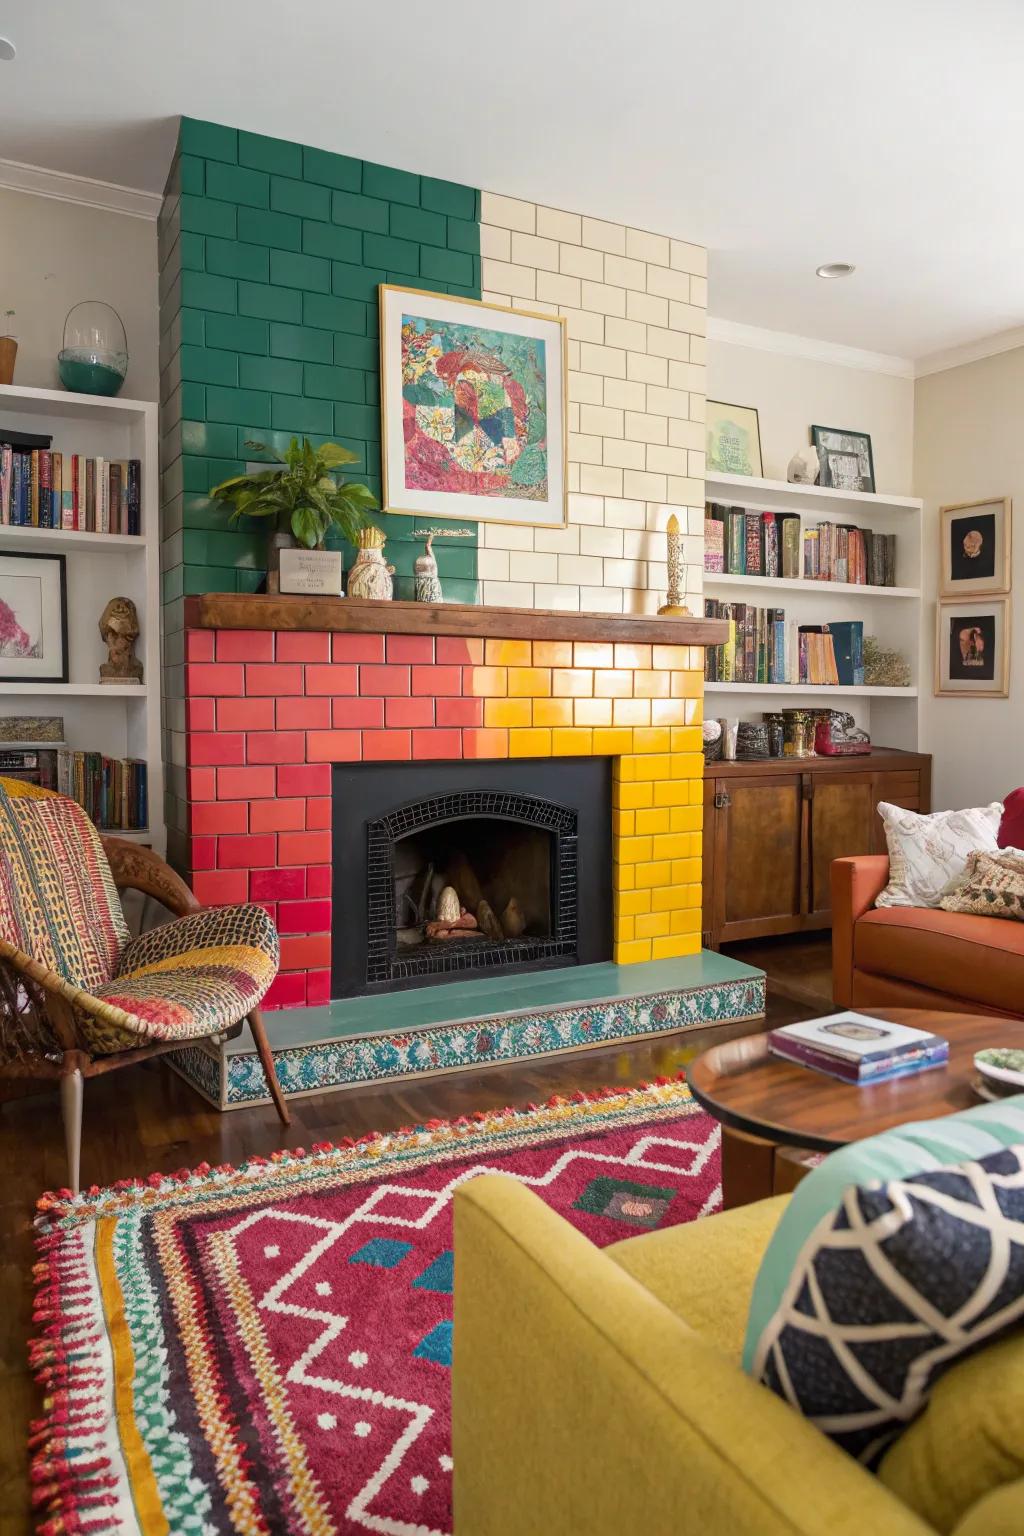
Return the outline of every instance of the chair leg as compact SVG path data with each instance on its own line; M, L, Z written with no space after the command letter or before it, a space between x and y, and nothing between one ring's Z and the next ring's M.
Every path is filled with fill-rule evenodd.
M277 1076L272 1053L266 1033L260 1009L255 1009L248 1015L248 1020L257 1051L278 1116L283 1125L288 1126L290 1122L290 1115Z
M68 1169L69 1187L76 1196L80 1191L80 1159L84 1082L82 1071L74 1062L74 1058L65 1057L64 1070L60 1080L60 1094Z

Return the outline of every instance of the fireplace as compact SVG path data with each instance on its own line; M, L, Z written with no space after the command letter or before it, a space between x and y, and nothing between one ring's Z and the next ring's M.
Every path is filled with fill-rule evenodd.
M333 767L334 907L331 995L340 997L382 992L467 978L595 962L611 958L611 764L605 757L467 763L337 764Z

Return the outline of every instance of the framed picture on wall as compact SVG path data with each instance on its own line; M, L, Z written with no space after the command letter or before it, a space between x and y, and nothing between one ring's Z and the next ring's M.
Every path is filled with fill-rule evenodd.
M380 285L380 320L384 511L539 526L564 526L567 520L566 319L389 285Z
M983 501L945 506L939 508L940 540L940 596L959 597L966 594L996 594L1009 592L1011 587L1011 529L1012 505L1009 497Z
M812 445L817 449L819 458L819 485L829 488L872 493L876 490L871 439L868 434L856 431L812 425L811 430Z
M712 472L759 477L763 475L758 413L756 408L732 405L707 399L706 406L706 435L707 469Z
M1003 597L998 599L952 602L938 601L937 608L936 664L935 692L937 696L1006 698L1009 690L1010 628L1010 599Z
M68 682L68 665L66 569L65 556L58 554L19 553L0 553L0 682Z

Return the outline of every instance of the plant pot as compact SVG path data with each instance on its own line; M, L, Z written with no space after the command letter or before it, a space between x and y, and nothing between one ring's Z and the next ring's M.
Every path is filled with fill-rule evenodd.
M293 549L297 547L297 542L290 529L278 526L270 535L268 541L268 563L266 587L267 594L276 595L280 594L280 554L283 549Z
M6 336L0 338L0 385L11 385L13 381L18 342L17 338Z

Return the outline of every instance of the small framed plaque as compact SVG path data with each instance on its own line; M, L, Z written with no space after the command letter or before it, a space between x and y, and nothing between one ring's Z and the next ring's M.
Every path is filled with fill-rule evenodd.
M341 596L342 586L342 557L340 551L318 550L292 548L280 550L280 590L282 594L323 595Z

